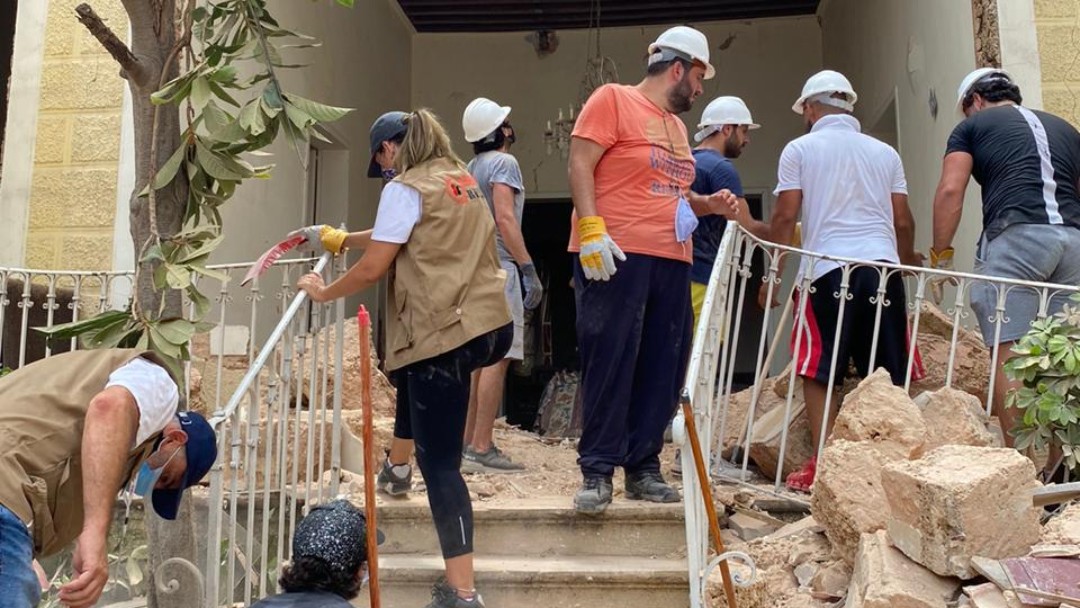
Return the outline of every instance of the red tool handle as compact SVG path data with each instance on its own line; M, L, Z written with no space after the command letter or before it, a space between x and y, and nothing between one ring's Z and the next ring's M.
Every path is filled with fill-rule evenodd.
M369 313L361 304L358 311L360 354L361 391L363 424L362 440L364 451L364 474L365 508L367 527L367 559L369 578L370 608L380 608L380 594L378 574L377 520L375 486L375 467L373 439L373 420L371 390L371 367L370 344L371 323Z

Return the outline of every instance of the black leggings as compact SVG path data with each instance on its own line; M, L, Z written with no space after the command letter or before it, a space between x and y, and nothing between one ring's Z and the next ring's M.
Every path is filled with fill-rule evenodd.
M475 370L492 365L502 359L510 348L513 336L513 325L508 324L441 355L411 364L394 372L397 389L397 406L394 437L415 440L416 459L425 483L430 507L444 559L473 553L473 516L469 492L460 472L460 467L471 382L470 375Z

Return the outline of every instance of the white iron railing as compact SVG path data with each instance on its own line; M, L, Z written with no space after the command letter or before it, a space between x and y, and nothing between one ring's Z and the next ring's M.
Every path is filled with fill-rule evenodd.
M939 386L953 386L956 367L972 363L958 360L958 344L965 339L972 320L969 297L974 287L990 288L996 307L987 320L993 324L995 345L1008 318L1004 312L1007 296L1023 290L1038 295L1038 319L1046 318L1052 298L1065 297L1080 291L1080 286L1041 283L828 256L792 247L780 246L757 239L734 223L722 239L704 302L701 319L696 329L686 381L704 458L709 463L713 480L741 485L753 491L767 493L779 491L783 476L797 377L795 365L788 366L786 395L776 468L762 473L775 479L771 487L747 483L757 407L761 402L765 382L779 365L774 359L778 339L784 341L782 359L787 359L789 326L798 326L805 315L808 297L799 297L796 311L782 306L765 311L759 327L742 319L746 298L756 301L763 280L768 286L768 301L812 294L810 276L816 264L831 262L842 263L842 285L833 296L839 299L838 332L845 314L845 304L855 297L849 292L851 271L868 266L879 271L880 287L870 302L876 306L876 319L870 335L870 370L879 346L880 318L885 306L902 305L909 311L911 340L908 351L905 390L912 390L911 372L925 305L934 306L928 295L933 278L950 279L941 311L947 315L953 326L948 344L947 369L933 371L943 378ZM683 474L691 608L704 608L709 576L720 562L709 554L709 530L700 486L694 474ZM748 408L738 430L739 444L727 443L736 365L740 336L757 333L756 355ZM999 345L989 349L985 374L985 409L991 412ZM899 273L904 279L908 302L892 303L885 296L885 281ZM824 418L828 419L838 378L829 377ZM807 264L807 273L797 281L780 275L782 260L792 278L801 261ZM685 443L685 425L680 411L675 422L676 443ZM681 451L682 471L694 471L691 451L684 447ZM720 456L725 447L742 456L739 462L728 463ZM757 275L752 271L755 254L765 262ZM817 446L812 446L820 457L826 439L824 431ZM801 331L795 338L794 351L800 348ZM780 288L787 282L791 290Z
M199 554L194 563L179 556L164 562L154 574L160 589L169 591L193 579L206 606L246 604L275 591L280 567L289 557L290 539L297 522L309 506L336 496L341 465L341 396L345 301L314 305L294 286L305 272L321 272L331 277L342 270L343 258L332 264L329 253L321 258L277 261L262 277L245 287L238 284L250 263L213 265L226 279L200 278L199 288L217 302L206 318L248 336L239 353L230 332L220 330L193 347L196 356L189 366L189 379L201 377L201 382L188 382L188 403L208 412L208 418L217 433L219 457L208 477L209 492L192 490L186 499L196 501ZM86 318L103 311L129 307L134 276L129 272L46 271L0 267L0 364L13 368L77 347L74 340L50 347L33 329ZM104 602L133 600L145 594L148 583L131 584L119 563ZM255 348L257 338L276 322L261 348Z

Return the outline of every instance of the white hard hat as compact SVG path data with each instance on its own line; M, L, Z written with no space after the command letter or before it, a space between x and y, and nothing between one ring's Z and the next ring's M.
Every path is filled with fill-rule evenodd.
M491 134L502 125L512 110L509 106L501 106L489 99L482 97L473 100L464 111L462 122L465 138L469 142L478 142Z
M817 95L840 93L846 95L848 99L844 109L851 109L846 106L852 106L857 100L857 96L848 79L841 73L830 70L824 70L815 74L808 79L803 87L801 95L792 107L793 111L798 114L803 114L803 107L808 99Z
M698 125L699 131L695 136L696 142L701 142L725 125L744 125L751 129L756 129L761 126L753 122L750 112L743 100L734 96L720 96L708 104L702 114L701 120Z
M710 53L709 46L706 36L701 32L693 28L685 26L675 26L662 33L647 49L650 56L650 63L657 60L652 57L664 49L677 52L695 61L703 63L706 69L704 79L712 79L715 74L715 68L709 63Z
M976 83L985 77L994 74L1000 74L1011 81L1011 77L1005 70L997 68L980 68L971 72L963 79L958 90L957 111L962 111L962 106L964 99Z

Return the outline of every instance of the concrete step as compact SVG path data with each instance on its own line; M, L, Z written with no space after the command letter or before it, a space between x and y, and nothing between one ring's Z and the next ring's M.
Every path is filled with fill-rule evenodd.
M689 604L687 567L684 559L591 555L593 556L555 558L477 557L475 561L477 587L488 608L687 608ZM386 555L380 557L381 606L397 608L423 608L430 600L430 587L443 573L443 560L432 556ZM367 589L352 603L356 606L369 606Z
M477 556L552 557L611 555L650 557L681 557L685 555L684 508L682 504L659 504L617 499L601 517L580 516L573 511L570 497L543 497L494 503L474 502L474 548ZM400 554L441 555L426 497L412 497L406 499L388 500L379 507L378 526L386 535L386 540L379 553L385 555Z

